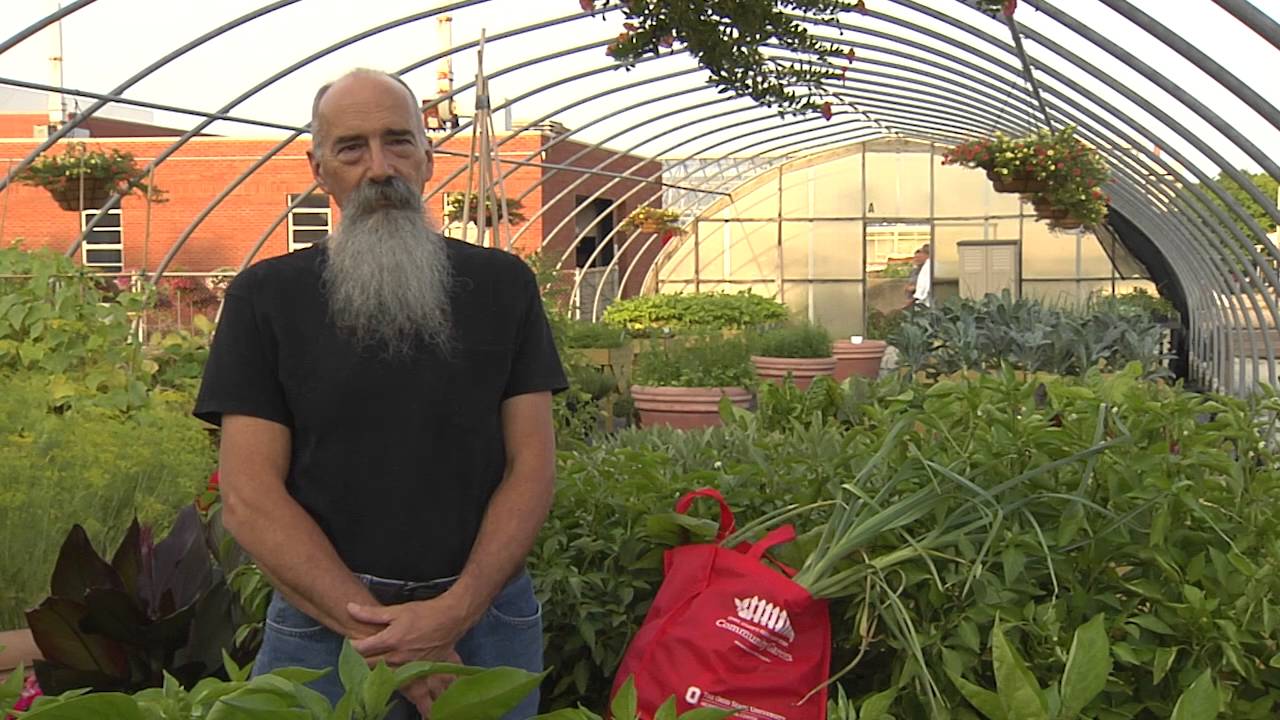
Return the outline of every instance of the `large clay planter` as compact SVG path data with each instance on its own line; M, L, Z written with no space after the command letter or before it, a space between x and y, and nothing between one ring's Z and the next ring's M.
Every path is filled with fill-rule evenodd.
M760 378L771 381L780 386L784 384L787 377L791 377L796 387L802 390L807 389L814 379L819 376L834 376L837 362L837 358L833 356L825 358L786 358L762 356L752 356L751 360Z
M659 387L632 385L631 393L642 427L667 426L678 429L693 429L720 426L719 404L722 397L728 396L735 405L746 409L751 401L751 393L743 387L700 388Z
M833 354L837 360L833 378L838 382L842 382L850 376L859 376L873 378L878 377L882 360L888 344L879 340L864 340L860 344L847 341L838 341L833 344Z

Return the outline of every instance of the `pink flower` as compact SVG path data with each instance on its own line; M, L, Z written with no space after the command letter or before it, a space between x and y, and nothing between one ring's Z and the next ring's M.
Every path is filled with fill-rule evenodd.
M580 8L584 11L590 11L594 10L594 0L579 0Z
M832 118L833 114L832 106L830 102L824 102L820 108L820 113L824 119L829 121Z
M43 694L34 675L26 677L23 689L20 694L17 702L12 709L15 711L24 711L29 710L35 699ZM9 718L14 717L10 715Z

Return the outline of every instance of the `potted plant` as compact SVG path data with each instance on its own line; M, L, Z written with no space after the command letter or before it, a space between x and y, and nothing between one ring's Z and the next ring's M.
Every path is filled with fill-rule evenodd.
M674 341L670 346L637 355L632 379L631 394L642 426L664 425L679 429L710 427L721 424L719 409L722 398L727 398L735 405L746 408L752 399L749 389L756 379L745 340L707 337Z
M680 211L673 209L642 206L633 210L620 225L620 230L624 232L640 231L650 233L656 233L668 231L679 232L679 225Z
M465 212L467 221L472 224L478 224L480 211L478 194L470 192L449 193L446 199L445 220L451 223L459 223L463 221ZM505 202L491 193L487 193L484 204L486 226L490 228L495 227L501 218ZM526 220L522 213L522 203L514 198L505 198L506 218L508 222L517 222Z
M1077 139L1073 125L1054 131L1043 130L1023 138L1011 138L999 133L990 138L962 144L951 149L944 158L943 163L985 169L996 191L1023 193L1035 208L1038 218L1050 221L1053 227L1069 228L1100 222L1105 216L1109 199L1101 187L1109 178L1109 169L1101 154Z
M90 148L83 143L69 143L62 153L44 153L17 177L18 183L46 189L63 210L75 210L98 207L106 203L114 191L124 195L140 190L151 201L164 202L163 191L141 182L143 175L133 155L115 148L106 149Z
M787 378L791 378L797 388L806 390L817 376L833 376L838 359L833 355L831 337L825 328L814 324L804 323L779 327L768 331L752 339L751 344L753 352L751 360L758 376L784 386Z

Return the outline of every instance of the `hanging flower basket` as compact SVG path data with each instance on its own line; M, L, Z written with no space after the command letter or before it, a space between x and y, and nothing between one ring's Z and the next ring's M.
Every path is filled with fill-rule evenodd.
M1049 224L1051 229L1058 230L1075 230L1084 226L1085 222L1075 217L1067 216L1060 219L1052 219Z
M480 207L479 194L456 192L447 195L444 216L448 223L461 223L465 214L469 223L475 225L479 224ZM503 216L504 202L490 192L485 199L485 226L491 228L496 227ZM507 198L505 202L506 218L511 223L521 222L525 220L522 203L514 198Z
M673 209L642 206L632 211L621 224L619 229L624 232L638 231L648 233L679 232L680 211Z
M1109 199L1100 187L1109 179L1109 168L1098 152L1075 137L1075 127L1070 126L1054 131L1043 130L1027 137L1011 138L997 132L993 137L974 141L954 147L945 154L943 164L985 169L996 191L1031 194L1044 203L1036 203L1039 215L1056 214L1060 208L1083 223L1095 223L1103 221Z
M83 185L83 197L81 193L81 181L77 178L67 176L62 183L45 187L62 210L75 211L81 209L92 209L102 207L109 199L116 185L102 178L85 178Z
M62 153L45 153L16 177L18 183L46 189L63 210L93 209L105 205L114 191L125 195L139 190L153 202L165 202L164 191L141 182L143 175L132 154L115 149L90 149L83 143L70 143Z

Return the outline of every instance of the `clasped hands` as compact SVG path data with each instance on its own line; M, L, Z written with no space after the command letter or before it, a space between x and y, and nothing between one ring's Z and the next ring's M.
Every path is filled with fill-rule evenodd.
M394 667L420 660L461 663L454 647L469 627L465 610L447 593L433 599L388 606L348 603L347 610L351 618L361 623L383 627L373 635L353 641L352 646L371 666L381 660ZM406 684L399 689L416 707L422 718L429 718L431 706L455 678L447 675L431 675Z

